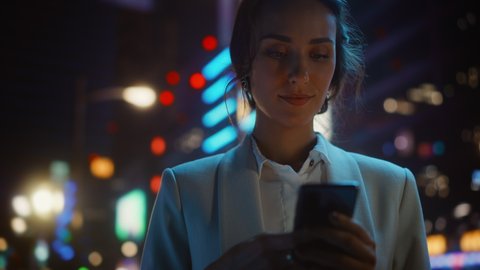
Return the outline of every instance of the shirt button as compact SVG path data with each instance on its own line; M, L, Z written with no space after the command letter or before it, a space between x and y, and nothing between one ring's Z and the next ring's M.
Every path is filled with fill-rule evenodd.
M310 160L309 167L310 165L310 167L314 165L314 160L312 160L314 159Z

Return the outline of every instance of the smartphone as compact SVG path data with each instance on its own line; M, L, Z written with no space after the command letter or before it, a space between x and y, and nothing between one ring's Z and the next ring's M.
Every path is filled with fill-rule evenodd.
M306 228L313 228L323 226L330 226L328 216L332 211L336 211L352 217L358 191L358 184L352 181L345 184L308 184L300 186L298 197L294 222L294 230L300 230Z

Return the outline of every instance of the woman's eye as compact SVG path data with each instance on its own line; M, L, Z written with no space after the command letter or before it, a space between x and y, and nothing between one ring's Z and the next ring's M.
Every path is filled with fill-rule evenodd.
M277 59L281 59L285 57L288 54L284 51L278 50L267 50L266 52L267 56Z
M313 59L318 61L319 60L324 60L329 59L330 56L328 54L318 53L311 53L310 56Z

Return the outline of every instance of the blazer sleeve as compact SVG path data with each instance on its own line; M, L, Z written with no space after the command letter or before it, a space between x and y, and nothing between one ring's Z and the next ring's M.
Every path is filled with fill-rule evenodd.
M426 269L430 269L430 265L428 251L426 243L426 235L424 225L423 215L420 202L416 183L413 174L407 169L405 169L405 184L399 208L399 221L398 232L396 241L397 245L396 247L393 265L393 269L416 269L421 270Z
M182 210L182 203L177 182L174 173L171 169L167 169L163 172L161 189L156 198L151 216L148 230L143 250L141 265L141 270L168 269L191 269L191 263L187 232Z

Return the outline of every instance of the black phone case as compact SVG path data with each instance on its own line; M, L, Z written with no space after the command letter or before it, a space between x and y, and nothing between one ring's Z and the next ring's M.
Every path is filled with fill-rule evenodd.
M300 187L296 208L296 213L294 222L294 229L299 230L307 227L309 228L323 226L329 226L328 215L333 211L339 212L351 217L353 213L358 189L358 185L344 185L322 184L308 184Z

